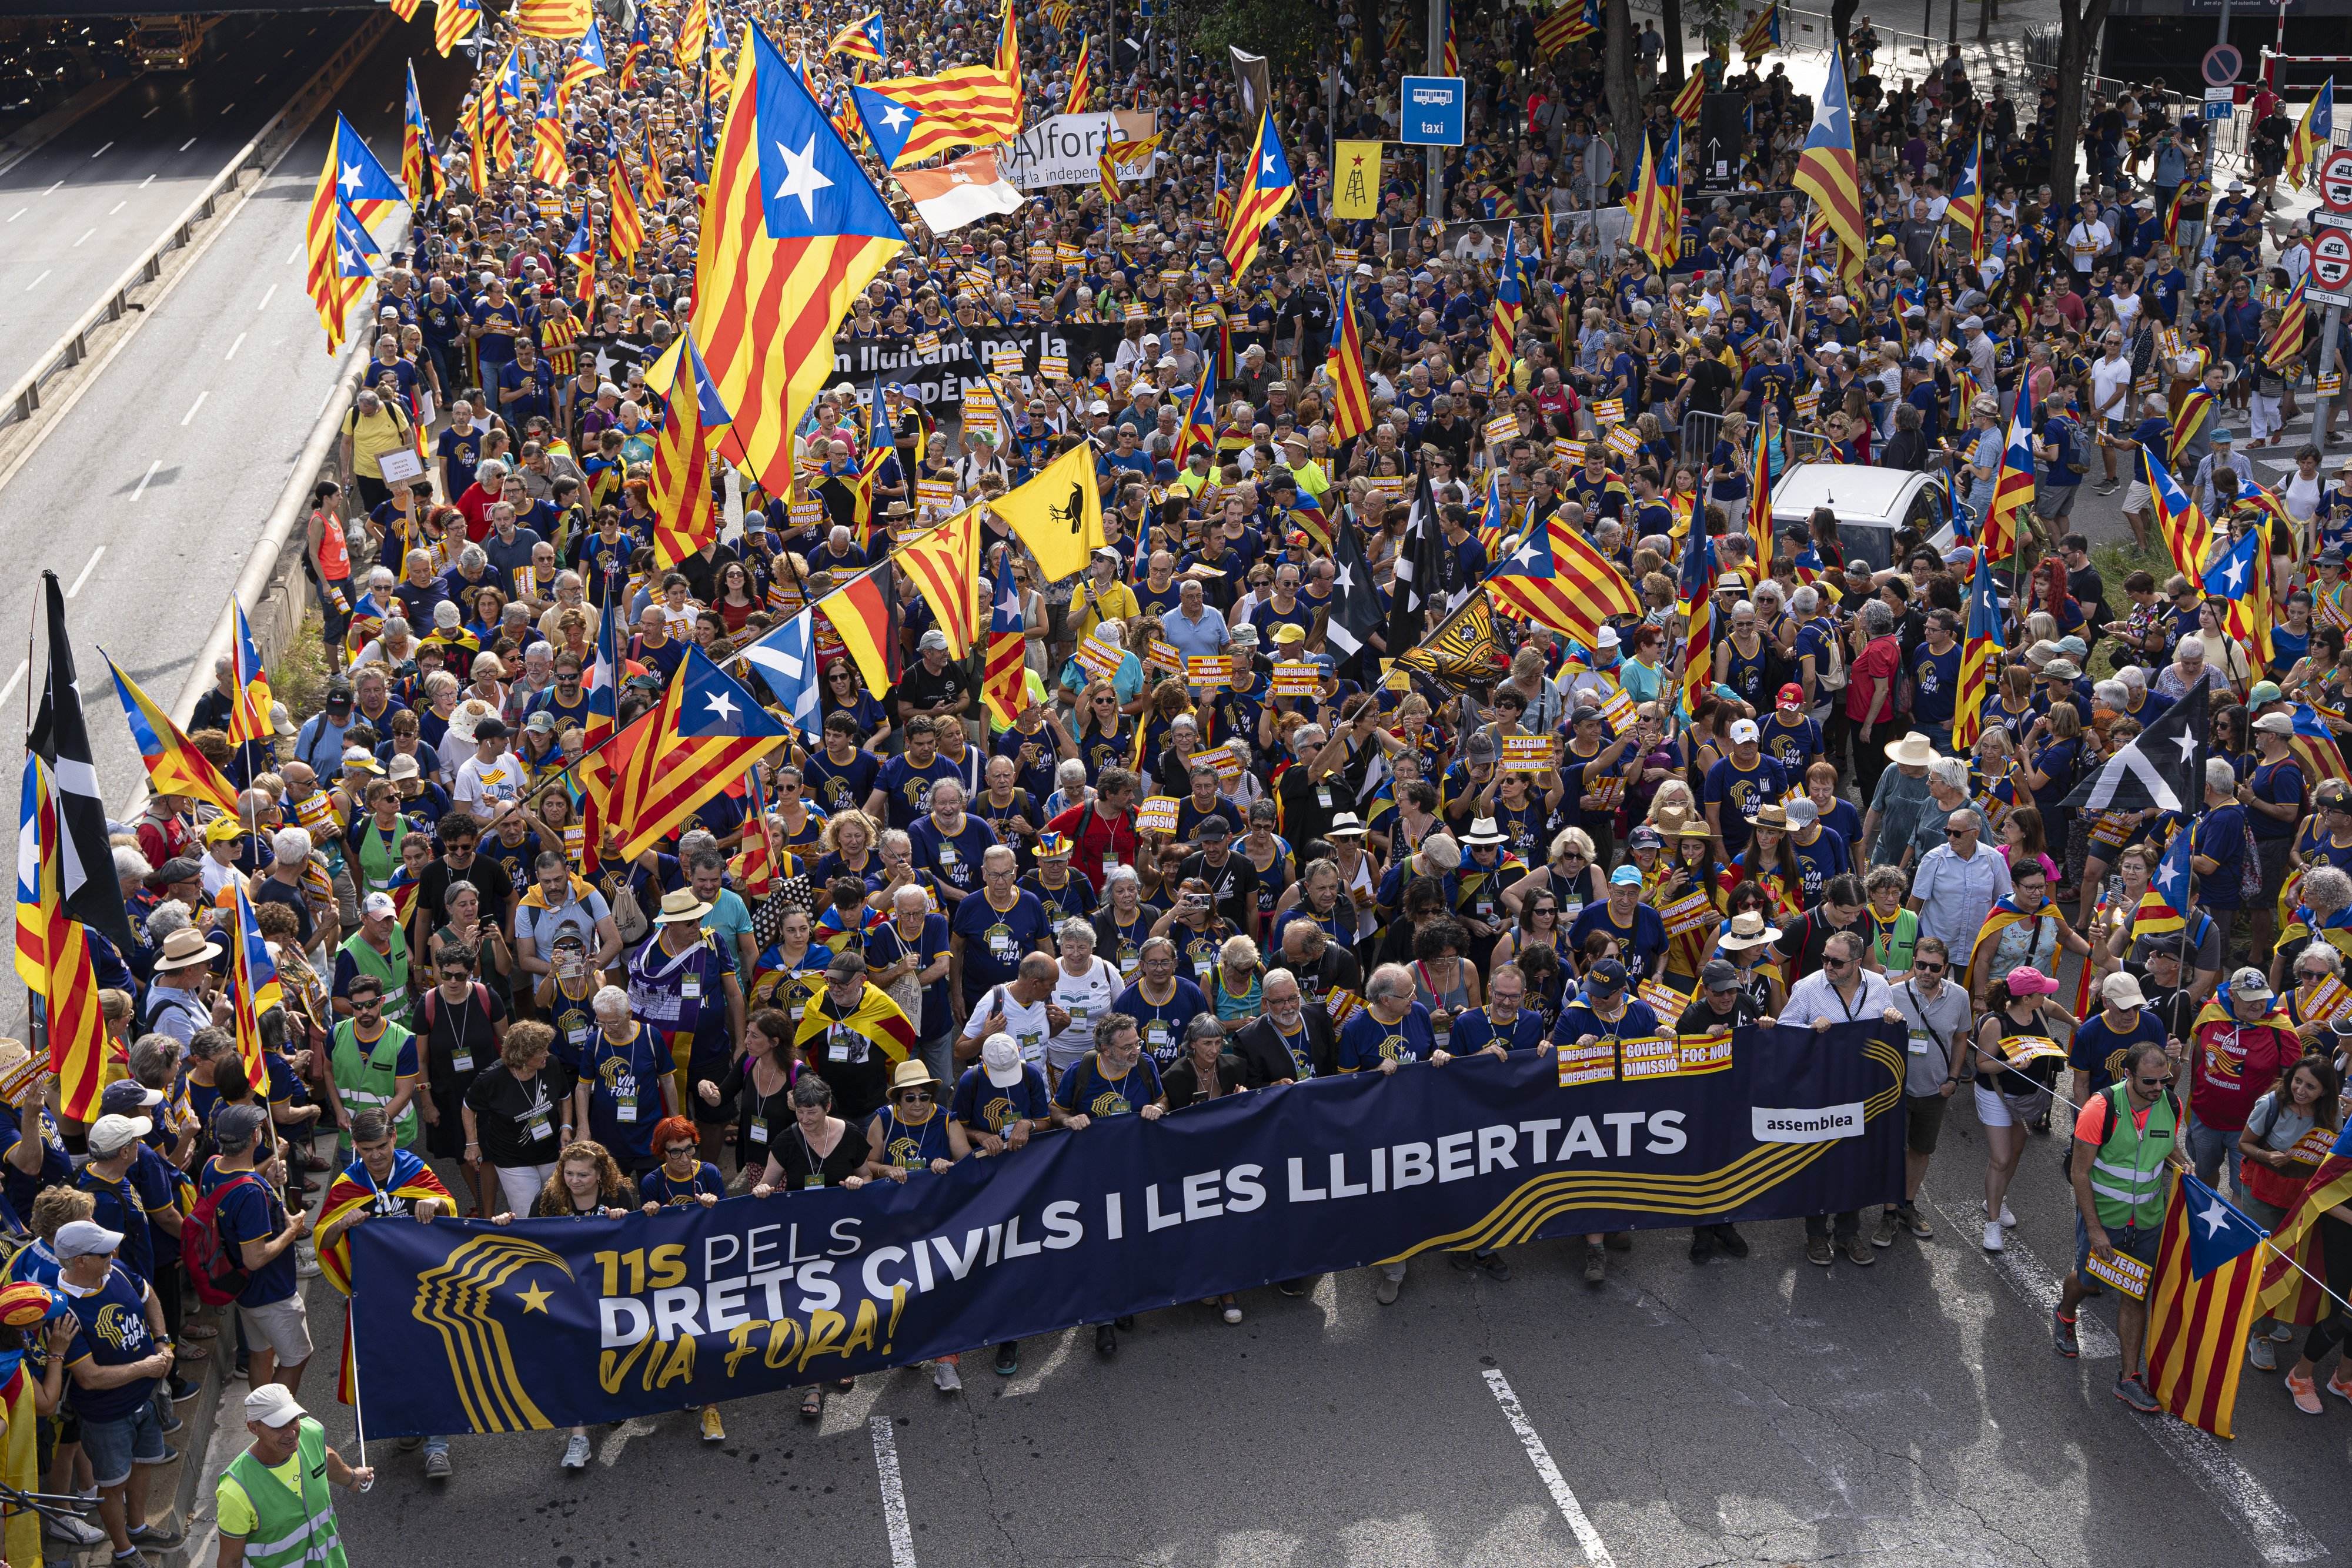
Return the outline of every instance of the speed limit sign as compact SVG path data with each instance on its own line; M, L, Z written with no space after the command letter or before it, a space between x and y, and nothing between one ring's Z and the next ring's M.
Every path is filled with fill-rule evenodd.
M2332 211L2352 213L2352 148L2338 147L2330 149L2320 163L2318 184L2319 198L2323 205Z
M2328 229L2321 234L2314 243L2311 266L2312 280L2326 290L2341 291L2352 278L2352 235L2341 230Z

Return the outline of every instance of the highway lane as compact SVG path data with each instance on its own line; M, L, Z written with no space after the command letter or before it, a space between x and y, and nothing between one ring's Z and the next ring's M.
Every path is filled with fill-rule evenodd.
M303 225L331 120L323 117L243 206L0 493L0 556L13 567L0 582L0 627L28 628L38 603L39 570L52 569L73 593L69 614L104 798L117 807L143 779L97 651L103 643L160 702L172 703L212 631L322 409L335 371L303 282ZM380 153L397 148L401 71L415 41L395 31L341 94L341 106ZM416 66L430 113L453 110L466 62L432 57L428 43ZM26 703L29 685L21 643L0 654L0 710ZM22 758L11 749L0 763L14 800Z
M0 340L0 388L13 383L158 239L242 147L315 72L335 47L367 18L359 12L229 16L213 31L194 71L148 73L0 176L0 314L10 329ZM386 162L397 169L397 120ZM388 91L403 90L395 64Z

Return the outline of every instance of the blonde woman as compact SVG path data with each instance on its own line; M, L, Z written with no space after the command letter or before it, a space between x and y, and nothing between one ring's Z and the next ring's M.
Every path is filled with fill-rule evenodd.
M834 813L827 820L819 841L823 852L813 878L820 888L843 876L864 878L881 873L876 823L861 810L851 809Z

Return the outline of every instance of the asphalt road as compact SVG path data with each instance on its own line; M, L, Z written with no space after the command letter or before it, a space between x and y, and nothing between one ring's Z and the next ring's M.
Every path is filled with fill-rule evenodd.
M341 1528L354 1563L413 1563L420 1538L562 1568L619 1563L735 1560L750 1541L790 1542L793 1557L826 1564L986 1568L1009 1562L1195 1568L1601 1564L1664 1568L1838 1562L1999 1565L2140 1560L2159 1541L2165 1561L2186 1565L2315 1563L2352 1541L2352 1500L2342 1485L2352 1410L2333 1401L2324 1422L2294 1414L2275 1377L2247 1373L2234 1445L2128 1411L2109 1396L2118 1360L2107 1302L2086 1306L2081 1361L2053 1354L2046 1318L2071 1242L2071 1213L2042 1139L2033 1142L2011 1202L2022 1221L1998 1258L1979 1248L1981 1141L1966 1102L1953 1111L1929 1183L1933 1241L1901 1239L1870 1270L1808 1265L1795 1221L1748 1227L1752 1257L1693 1265L1683 1231L1642 1232L1599 1290L1580 1281L1580 1243L1542 1242L1511 1251L1515 1278L1500 1283L1417 1260L1397 1305L1377 1306L1369 1270L1328 1278L1304 1301L1254 1291L1237 1328L1201 1307L1148 1314L1105 1363L1083 1329L1026 1343L1017 1376L995 1377L984 1351L965 1357L963 1394L944 1396L915 1368L866 1378L810 1426L784 1396L727 1405L728 1442L705 1447L688 1413L600 1429L586 1473L561 1471L562 1434L457 1438L455 1479L425 1483L420 1456L371 1443L380 1479L368 1496L340 1495ZM353 1429L321 1364L304 1392L349 1457ZM337 1299L313 1285L313 1324L339 1321Z
M0 291L10 329L0 340L0 386L11 385L160 237L244 145L364 18L357 12L228 16L208 36L194 70L143 74L115 97L0 175Z

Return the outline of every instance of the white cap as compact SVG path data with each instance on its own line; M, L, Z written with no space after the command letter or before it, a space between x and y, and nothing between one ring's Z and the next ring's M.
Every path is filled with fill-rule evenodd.
M152 1120L145 1117L131 1117L119 1114L104 1114L91 1126L87 1141L90 1155L100 1158L111 1157L146 1135L153 1127Z
M389 918L397 915L397 908L394 901L388 893L378 891L368 894L362 902L362 912L364 916L377 918Z
M1728 739L1735 744L1758 742L1760 737L1759 728L1754 721L1743 718L1733 722L1728 730Z
M106 1228L92 1220L71 1220L59 1228L51 1243L52 1249L60 1260L69 1260L78 1257L111 1255L119 1249L123 1239L122 1233Z
M990 1035L983 1044L982 1053L982 1071L990 1083L1000 1088L1010 1087L1021 1082L1024 1071L1018 1046L1011 1035L1001 1031Z
M310 1413L283 1384L272 1382L247 1394L245 1400L245 1412L247 1421L272 1427L283 1427Z

